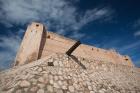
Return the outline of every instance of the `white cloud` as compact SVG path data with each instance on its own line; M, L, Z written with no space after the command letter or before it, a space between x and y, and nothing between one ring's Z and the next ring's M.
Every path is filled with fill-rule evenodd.
M79 33L75 31L75 32L70 35L69 37L72 38L79 40L77 39L84 37L86 35L82 33Z
M78 11L77 7L73 5L74 4L70 2L77 2L80 0L69 0L71 1L63 0L11 0L0 0L0 23L1 23L8 27L11 27L15 25L24 25L29 23L33 21L38 21L43 23L47 25L49 27L47 28L52 28L56 30L56 32L64 35L68 33L70 33L70 37L78 39L83 37L86 35L78 31L87 24L93 21L102 21L111 18L112 12L113 11L109 8L108 7L96 8L90 10L79 12L81 11ZM3 64L0 66L3 66L5 62L11 62L8 60L14 60L15 55L20 42L21 41L19 36L25 31L21 29L18 34L19 35L13 35L11 34L7 37L0 37L0 40L3 42L0 42L0 47L3 47L7 49L0 52L0 64ZM70 31L72 32L67 32Z
M140 36L140 28L139 30L140 26L140 19L138 19L138 20L134 22L133 27L135 30L134 34L133 34L135 37Z
M113 18L111 16L113 12L110 8L105 7L103 8L95 8L91 10L86 11L84 15L82 17L81 15L79 19L80 21L75 23L73 26L73 28L78 29L79 29L85 25L90 22L97 21L98 20L99 21L100 20L105 21L106 19Z
M139 41L129 44L126 45L121 47L120 51L126 51L130 52L132 50L138 49L140 45L140 41Z
M134 36L140 36L140 29L138 32L137 30L134 34Z
M2 50L3 49L2 51L1 49L0 55L0 68L5 68L6 66L6 68L10 66L13 62L18 48L21 41L20 37L16 35L11 34L8 36L1 36L0 39L0 46Z
M1 20L0 22L5 24L9 26L9 25L12 26L12 24L18 24L22 25L28 23L29 23L32 21L37 21L45 23L49 28L53 28L57 30L58 34L59 33L65 34L66 32L67 31L71 29L73 32L71 33L76 33L73 31L77 31L78 34L79 33L78 30L88 23L94 21L103 19L101 20L104 20L110 18L111 18L112 10L106 7L100 8L95 8L91 10L88 10L83 13L80 13L77 9L77 7L72 5L73 4L65 0L11 0L3 0L2 3L1 7L0 20ZM77 2L79 0L75 1Z

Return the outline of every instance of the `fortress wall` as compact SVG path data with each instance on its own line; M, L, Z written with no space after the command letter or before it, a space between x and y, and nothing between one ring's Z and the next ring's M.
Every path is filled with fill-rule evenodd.
M106 50L102 49L87 45L81 44L80 46L76 48L76 50L71 54L73 55L89 59L95 59L101 61L111 62L116 64L120 64L127 65L131 66L133 64L129 64L124 58L125 57L121 55L114 51L110 50ZM43 58L43 57L51 55L53 53L65 53L76 41L69 39L54 33L50 32L46 32L47 36L43 38L47 40L44 41L46 41L43 49L40 50L43 51L42 54L41 58ZM131 62L130 59L129 60L128 58L129 62Z
M46 56L51 55L53 53L65 53L75 42L75 41L64 37L53 33L51 32L46 32L47 36L42 38L47 39L44 41L46 41L44 45L44 48L40 50L43 51L42 54L41 58L45 57Z
M24 37L17 55L15 65L18 64L25 64L26 62L30 62L38 59L43 58L50 55L54 53L65 53L74 45L76 41L59 35L52 32L46 31L45 27L41 24L37 23L32 23L27 29L27 30ZM89 59L95 59L101 61L110 62L118 64L122 64L131 66L133 65L131 59L127 56L123 56L116 52L111 50L106 50L83 44L82 44L76 48L76 50L71 54L80 57L81 57Z
M73 54L81 57L82 57L82 56L87 58L90 59L96 59L102 61L111 62L117 64L121 64L126 65L133 66L131 59L128 57L121 55L118 53L114 51L110 50L106 50L90 46L82 44L81 45L81 46L76 49ZM84 55L81 56L81 52L78 51L82 51L83 53L82 54Z
M126 59L127 65L131 66L135 66L134 65L132 62L131 58L130 57L126 55L127 56L122 56L125 61Z
M113 62L114 60L112 58L105 54L105 52L98 48L92 47L82 44L80 48L79 46L76 50L76 52L75 50L73 54L77 55L81 56L80 55L79 51L83 51L83 54L87 56L87 58L92 59L94 58L95 59L107 61L109 62L109 61Z

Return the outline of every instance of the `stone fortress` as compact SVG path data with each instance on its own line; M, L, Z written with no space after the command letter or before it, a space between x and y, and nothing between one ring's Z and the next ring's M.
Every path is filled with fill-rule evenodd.
M47 32L45 28L42 24L33 22L31 25L29 25L23 39L15 60L14 66L11 68L0 72L0 93L140 93L140 69L134 66L131 60L128 56L124 56L114 51L110 50L106 50L82 44L78 41L72 40L48 31Z
M50 55L54 53L65 53L74 45L76 41L68 38L66 38L57 34L47 31L44 26L43 24L33 22L31 25L29 25L25 34L24 38L22 42L16 58L16 62L15 65L19 65L34 61L45 57ZM89 59L96 59L108 62L110 62L118 64L122 64L130 66L133 66L133 64L129 56L125 56L121 55L113 50L106 50L102 49L87 45L83 44L81 44L74 50L75 51L71 54L80 57L81 57Z

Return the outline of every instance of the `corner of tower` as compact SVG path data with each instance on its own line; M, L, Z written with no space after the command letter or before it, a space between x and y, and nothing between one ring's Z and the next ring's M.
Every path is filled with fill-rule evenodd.
M43 39L44 34L46 34L46 27L42 24L37 22L33 22L28 26L22 41L19 49L16 56L15 63L14 65L17 66L15 65L20 65L24 64L29 63L38 59L39 57L41 44Z

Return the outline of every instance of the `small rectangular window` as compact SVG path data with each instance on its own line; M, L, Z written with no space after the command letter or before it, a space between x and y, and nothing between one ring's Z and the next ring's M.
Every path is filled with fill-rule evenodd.
M54 66L53 62L48 62L48 66Z

